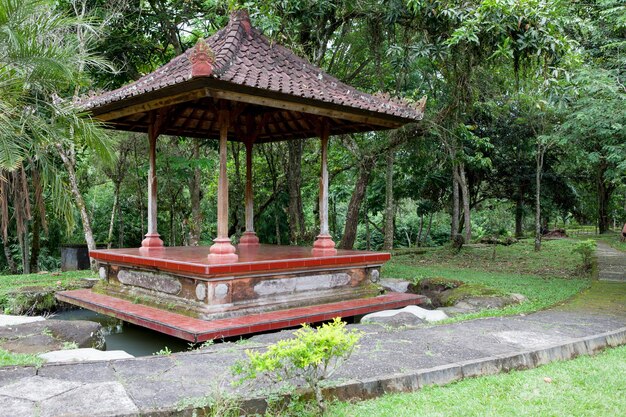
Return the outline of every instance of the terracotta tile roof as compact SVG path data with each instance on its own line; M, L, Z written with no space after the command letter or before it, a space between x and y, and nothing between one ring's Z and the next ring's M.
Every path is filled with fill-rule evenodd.
M421 120L425 102L421 101L412 105L407 102L381 95L371 95L357 90L320 70L288 49L267 39L260 31L251 26L247 11L240 10L233 13L227 26L206 40L199 41L196 45L153 72L121 88L96 96L85 98L78 102L81 108L92 111L104 106L145 95L167 87L175 86L198 78L207 77L238 85L306 99L338 106L347 110L351 109L372 112L381 116L389 116L403 119L407 122Z

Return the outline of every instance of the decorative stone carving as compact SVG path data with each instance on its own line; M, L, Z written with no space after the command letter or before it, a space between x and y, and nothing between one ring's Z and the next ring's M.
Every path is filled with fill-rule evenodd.
M198 41L196 45L192 50L189 59L192 64L192 76L210 76L213 71L213 66L215 62L215 54L205 40L201 38Z
M261 296L277 295L296 292L331 289L348 285L350 281L350 275L346 273L337 273L333 274L326 274L289 278L261 281L254 286L255 293Z
M221 284L216 285L214 291L215 298L222 299L226 297L228 293L228 285L226 284L221 283Z
M205 284L201 283L196 286L195 291L197 299L203 301L205 300L207 293L207 289Z
M380 273L378 269L372 269L371 271L370 269L369 275L371 282L376 283L378 283L380 280Z
M175 295L181 291L182 286L179 280L170 276L163 274L158 274L136 270L121 270L117 276L118 280L123 284L159 291Z

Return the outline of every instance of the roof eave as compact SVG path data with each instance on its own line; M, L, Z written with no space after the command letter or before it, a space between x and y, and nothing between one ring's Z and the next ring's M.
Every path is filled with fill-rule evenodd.
M107 122L131 115L208 97L295 111L356 122L384 128L397 128L409 123L418 122L421 118L415 119L330 103L319 100L286 94L269 90L246 86L224 81L211 77L195 77L189 80L136 96L124 98L113 102L90 108L84 109L101 121Z

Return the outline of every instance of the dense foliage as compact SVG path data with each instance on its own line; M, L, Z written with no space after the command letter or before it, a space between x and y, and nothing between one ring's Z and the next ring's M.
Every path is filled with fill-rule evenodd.
M341 247L371 249L443 244L461 232L467 242L488 235L538 235L558 223L596 224L600 233L626 222L626 8L621 0L478 0L244 1L186 0L0 0L0 202L4 249L0 269L22 271L57 268L60 243L99 242L116 247L138 246L147 228L147 140L144 134L107 132L75 111L71 104L74 96L116 88L156 69L193 44L224 26L232 9L247 8L256 27L341 80L367 92L381 91L413 100L428 96L427 113L424 122L395 131L332 137L330 148L330 230ZM319 141L312 139L260 145L254 155L255 225L262 243L311 244L317 232ZM159 231L167 245L209 244L216 233L217 154L215 141L163 136L158 141ZM230 234L239 237L244 229L245 148L236 142L229 145Z

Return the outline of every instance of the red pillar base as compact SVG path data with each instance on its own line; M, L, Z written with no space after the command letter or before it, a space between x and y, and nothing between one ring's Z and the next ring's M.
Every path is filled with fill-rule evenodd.
M242 236L239 242L239 246L255 246L259 245L259 239L257 236L255 232L250 232L246 231Z
M330 235L318 235L315 241L313 246L312 253L315 256L331 256L337 254L337 249L335 249L335 244Z
M218 264L235 263L238 259L238 255L234 252L236 252L236 248L231 243L230 239L226 238L216 238L213 245L209 249L210 253L208 257L210 263Z
M145 237L139 250L142 253L153 253L164 249L164 244L160 237L159 233L145 234Z

